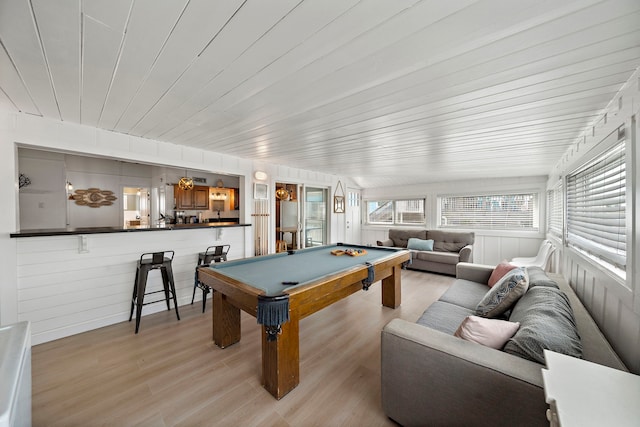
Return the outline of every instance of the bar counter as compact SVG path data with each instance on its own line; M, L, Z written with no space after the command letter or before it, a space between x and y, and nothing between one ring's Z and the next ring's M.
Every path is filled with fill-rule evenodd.
M160 228L138 228L110 227L28 230L12 234L11 237L29 237L9 239L15 246L16 281L8 284L14 286L19 321L31 321L32 341L34 345L124 321L126 333L135 333L135 322L128 322L138 261L143 253L174 250L172 268L179 306L191 304L194 288L194 274L200 253L215 245L230 245L228 260L244 258L254 255L253 230L250 224L219 223L173 224ZM164 289L160 271L154 271L148 278L147 289L153 291ZM160 311L167 311L163 303L144 306L142 316ZM195 303L201 306L202 293L196 292ZM173 317L168 327L178 320Z
M242 224L222 221L220 222L211 222L180 224L169 224L159 227L140 226L122 227L89 227L45 229L33 229L15 232L10 234L10 238L53 236L76 235L92 234L141 232L156 231L184 230L189 229L227 228L236 227L250 227L252 224Z

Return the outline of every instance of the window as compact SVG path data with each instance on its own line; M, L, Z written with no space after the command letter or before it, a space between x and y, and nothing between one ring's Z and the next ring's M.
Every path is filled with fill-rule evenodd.
M372 224L387 224L391 225L395 224L410 225L424 225L426 220L424 206L425 208L425 199L411 199L409 200L399 200L367 201L367 223Z
M625 215L626 197L625 143L624 139L600 156L596 158L567 177L567 244L613 271L621 277L625 277L626 263L626 219Z
M353 207L359 207L360 205L360 194L356 192L348 192L348 206Z
M502 230L519 230L538 231L538 193L533 193L519 194L477 195L463 196L438 196L439 224L440 228L464 228Z
M547 229L548 233L561 239L563 234L563 186L561 180L552 189L547 192Z

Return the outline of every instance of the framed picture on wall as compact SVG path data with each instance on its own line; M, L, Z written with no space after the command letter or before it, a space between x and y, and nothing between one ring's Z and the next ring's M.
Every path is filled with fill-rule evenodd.
M334 204L333 209L334 213L345 213L345 194L344 189L340 181L338 180L335 191L334 196Z
M267 184L259 183L254 183L254 199L268 199L268 186Z

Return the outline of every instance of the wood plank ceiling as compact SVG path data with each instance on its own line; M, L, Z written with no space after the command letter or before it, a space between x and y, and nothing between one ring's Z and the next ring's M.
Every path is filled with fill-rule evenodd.
M362 187L369 187L487 177L546 175L573 142L594 123L640 64L640 0L549 0L361 0L0 0L0 108L7 109L262 161L353 177Z

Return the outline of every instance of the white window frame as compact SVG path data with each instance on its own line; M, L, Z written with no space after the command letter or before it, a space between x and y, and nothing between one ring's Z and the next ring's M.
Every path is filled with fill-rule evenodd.
M480 230L503 231L513 231L540 232L540 195L539 191L520 191L518 192L505 192L465 194L446 194L438 195L437 200L438 228L447 229L467 229ZM473 201L464 199L483 199L486 201L492 198L500 198L517 197L520 196L531 196L531 226L524 226L520 227L514 226L505 226L506 218L497 215L492 219L487 218L487 211L477 210L476 215L477 220L473 220L470 215L470 222L466 224L451 224L444 220L443 203L445 199L463 199L459 202L464 206L468 202L473 203ZM480 214L485 218L479 219ZM500 211L494 211L498 214ZM475 212L471 210L468 212Z
M547 191L547 220L546 218L547 233L561 240L564 234L564 187L562 179L560 179L553 188Z
M403 226L426 226L427 210L426 212L427 207L426 198L416 197L418 198L394 199L387 198L385 199L373 199L364 201L365 208L363 213L366 225ZM396 207L398 203L405 202L417 202L422 202L423 211L422 212L424 218L422 222L399 222L397 216L397 211ZM392 222L374 222L370 221L369 204L374 202L377 203L384 202L388 202L392 204Z
M614 134L615 143L585 163L567 175L565 188L566 206L566 216L565 239L569 247L580 253L621 278L626 279L628 229L627 222L628 195L626 194L629 170L627 168L627 148L622 127ZM620 207L616 209L615 204Z

